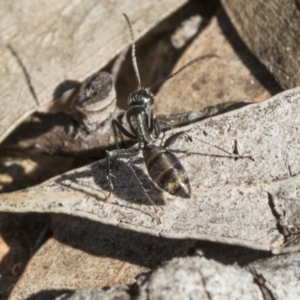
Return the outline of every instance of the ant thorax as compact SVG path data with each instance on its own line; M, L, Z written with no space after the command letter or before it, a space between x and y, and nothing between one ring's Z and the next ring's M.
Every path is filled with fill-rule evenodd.
M150 144L153 144L154 140L149 125L149 118L147 110L142 106L140 105L135 105L128 110L126 114L127 121L129 125L131 131L137 138L139 142L139 147L140 149Z
M128 104L130 107L126 114L127 121L129 125L131 131L138 139L139 144L139 148L142 149L145 147L154 143L155 139L152 132L150 119L149 116L149 110L150 106L154 104L154 97L150 90L141 88L134 92L129 95L128 100Z

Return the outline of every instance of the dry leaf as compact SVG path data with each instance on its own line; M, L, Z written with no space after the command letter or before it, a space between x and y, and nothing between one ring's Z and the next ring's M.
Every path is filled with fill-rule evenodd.
M300 27L300 4L298 0L292 1L284 1L276 0L269 2L261 0L248 1L232 0L221 0L222 4L229 16L231 21L237 30L239 34L247 46L252 52L268 69L274 76L282 88L292 88L300 85L299 66L300 68L299 49L299 43L298 43Z
M252 105L184 128L193 139L192 143L181 137L174 145L174 149L190 152L188 156L183 153L181 160L190 177L192 189L192 198L188 200L174 197L164 193L164 201L160 191L146 174L143 165L135 164L135 170L139 179L158 208L161 224L158 225L154 209L143 195L123 160L114 163L112 170L114 175L115 191L108 200L104 201L108 193L105 175L105 160L67 173L52 179L38 186L14 193L1 195L0 210L10 212L50 212L70 214L144 233L171 238L192 238L246 246L255 249L267 250L280 248L284 241L282 228L276 227L278 222L290 224L292 214L297 219L292 201L284 200L297 198L298 176L300 170L298 144L298 114L299 89L293 89L278 95L265 102ZM220 150L198 140L199 138L229 152L252 157L236 159Z
M232 266L221 264L213 260L209 260L203 257L191 257L174 259L158 269L139 278L137 287L113 286L109 289L101 291L77 291L71 295L67 295L56 298L58 300L76 300L79 295L86 297L91 300L102 299L112 300L121 295L125 300L127 296L133 293L137 295L136 299L140 300L149 299L157 299L163 296L163 299L266 299L298 299L300 295L300 291L298 282L299 274L299 252L287 255L270 258L257 261L244 268L237 265Z
M169 260L175 256L186 256L189 249L195 246L195 241L189 240L168 240L115 227L101 224L89 220L62 215L54 217L53 236L40 248L29 262L22 276L11 293L12 299L26 298L33 294L37 294L44 291L55 293L64 290L75 290L80 288L100 290L104 287L117 283L128 284L134 283L137 275L159 266L162 261Z
M62 1L51 2L41 1L28 3L16 1L2 4L0 29L1 35L1 52L0 63L3 67L1 73L1 85L2 103L0 131L0 137L1 141L23 120L34 111L41 109L43 105L55 98L56 88L64 81L81 81L89 75L102 68L123 49L130 44L129 30L124 30L127 26L122 13L128 14L134 26L137 38L144 34L155 25L184 4L186 0L165 0L155 4L145 1L133 6L131 1L113 2L89 0L81 3Z
M211 105L232 101L242 101L259 102L267 99L271 96L281 91L278 85L262 64L253 56L245 46L233 27L222 9L212 19L210 23L197 37L186 50L174 68L175 71L192 60L207 54L215 54L220 57L214 58L209 58L195 63L184 70L171 80L165 83L163 89L160 90L156 96L155 108L157 113L162 114L175 113L194 110Z

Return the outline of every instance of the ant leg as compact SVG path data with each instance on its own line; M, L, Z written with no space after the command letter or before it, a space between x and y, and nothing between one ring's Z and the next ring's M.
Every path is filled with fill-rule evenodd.
M158 215L158 211L156 206L155 204L145 190L137 176L129 161L127 164L128 167L135 179L138 184L139 187L141 191L147 198L149 202L150 203L151 203L154 208L156 215L158 223L159 224L161 224L161 221Z
M155 114L154 110L151 110L150 117L150 131L152 135L156 138L158 138L161 132L160 126Z
M176 133L168 138L165 142L163 146L165 148L169 147L172 144L176 141L176 139L182 135L185 135L192 143L193 139L195 139L201 142L217 149L227 154L232 158L237 159L243 159L247 158L253 160L252 156L246 156L240 155L236 153L232 153L218 146L211 144L210 143L199 138L194 136L193 137L188 134L187 132L183 131ZM235 143L235 148L236 146L236 141Z
M166 148L172 145L177 139L179 137L182 135L185 135L188 139L188 140L192 142L194 138L195 139L199 141L217 149L227 154L232 158L237 159L243 159L247 158L253 160L252 156L243 156L236 153L232 153L227 151L224 149L218 146L211 144L210 143L199 138L194 136L193 137L188 134L187 132L183 131L181 131L170 136L165 142L163 146L163 148ZM189 155L189 153L186 153L185 156ZM236 144L235 142L235 146L236 148Z
M188 141L192 141L192 137L184 131L179 131L181 132L178 132L170 136L165 142L163 146L163 148L166 148L172 145L177 139L178 138L183 135L184 135L190 140Z
M109 186L109 193L105 200L107 200L110 196L114 188L113 183L111 177L113 176L110 171L111 169L110 164L110 160L112 157L119 158L117 157L128 156L134 156L138 154L139 150L133 149L116 149L118 150L106 151L107 156L106 157L106 178L108 182ZM129 160L127 164L128 167L138 184L138 185L141 190L146 196L149 202L153 205L156 215L156 219L159 225L160 223L161 225L161 221L158 215L158 212L156 207L154 203L144 189L142 185L132 167Z
M112 124L114 135L115 142L116 146L117 149L121 149L120 148L118 141L118 136L121 137L122 144L123 148L125 148L124 144L124 140L123 135L131 139L136 140L136 137L132 134L120 123L116 120L112 120Z
M163 147L164 149L164 144L165 132L163 132L163 134L161 138L160 147Z
M197 137L192 137L199 141L210 146L215 148L229 155L231 156L229 157L236 159L234 160L239 159L243 159L247 158L251 160L253 160L252 156L250 155L251 156L244 155L246 156L240 155L237 153L232 153L218 146L211 144L208 142L201 139ZM235 143L234 147L236 148L236 139L235 141L234 139Z
M111 194L114 189L113 183L111 178L113 175L111 174L111 170L110 161L112 157L118 158L119 157L132 156L137 155L137 154L139 150L133 149L116 149L118 150L106 151L106 178L109 185L109 193L107 197L106 196L106 201L110 196Z

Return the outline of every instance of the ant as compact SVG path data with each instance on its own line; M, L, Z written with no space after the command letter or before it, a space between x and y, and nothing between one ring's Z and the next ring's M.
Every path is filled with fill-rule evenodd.
M106 151L106 177L109 184L109 195L106 197L109 198L113 189L112 175L110 171L110 161L112 157L135 156L142 150L143 158L149 175L154 183L162 190L172 195L179 196L183 198L191 198L191 188L189 178L179 159L171 152L166 149L169 146L181 135L187 133L183 132L177 133L169 137L163 144L157 145L155 144L161 132L160 126L153 109L149 113L149 109L154 103L154 96L151 91L154 85L149 88L142 88L137 63L135 51L135 42L131 24L127 15L123 14L129 27L132 41L131 49L132 61L138 84L137 90L131 93L128 98L129 109L126 113L126 117L131 133L118 121L114 119L112 124L116 146L117 150ZM117 140L119 136L123 141L123 135L138 142L138 149L120 149ZM212 54L200 57L192 61L185 65L176 72L164 78L163 81L173 77L192 63L207 58L218 56ZM140 188L155 208L154 204L144 189L141 183L137 177L129 161L127 164L132 174L135 178Z

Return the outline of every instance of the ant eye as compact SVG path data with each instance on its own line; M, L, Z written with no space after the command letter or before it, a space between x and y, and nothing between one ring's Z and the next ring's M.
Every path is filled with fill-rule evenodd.
M127 102L130 107L134 102L134 99L135 95L134 94L136 93L130 93L127 99Z

